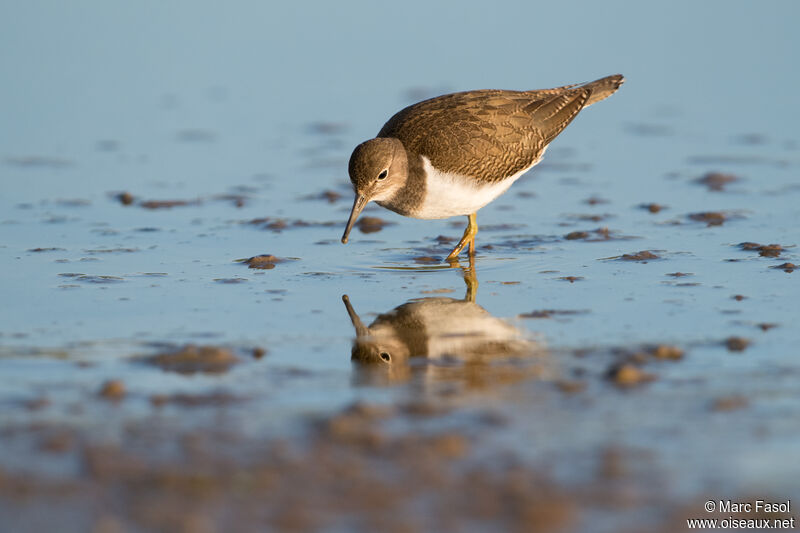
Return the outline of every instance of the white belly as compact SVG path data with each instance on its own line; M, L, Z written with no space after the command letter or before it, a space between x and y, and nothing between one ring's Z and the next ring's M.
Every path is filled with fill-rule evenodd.
M426 191L423 203L411 216L415 218L428 219L438 219L461 215L468 215L474 213L504 193L512 184L537 163L541 158L537 159L533 164L517 173L499 182L484 185L472 178L453 173L440 172L432 166L429 159L423 156L423 167L426 173Z

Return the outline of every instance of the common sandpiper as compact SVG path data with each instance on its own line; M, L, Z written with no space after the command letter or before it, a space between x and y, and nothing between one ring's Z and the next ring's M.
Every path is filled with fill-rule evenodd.
M475 252L476 212L501 195L518 179L541 160L548 145L584 108L613 94L624 82L623 75L616 74L588 83L532 91L482 90L453 93L425 100L401 110L388 120L375 138L358 145L352 153L349 163L349 175L355 191L355 200L342 239L345 244L357 218L368 202L372 201L401 215L423 219L440 219L460 215L468 216L468 225L458 244L446 258L453 262L468 244L471 257Z

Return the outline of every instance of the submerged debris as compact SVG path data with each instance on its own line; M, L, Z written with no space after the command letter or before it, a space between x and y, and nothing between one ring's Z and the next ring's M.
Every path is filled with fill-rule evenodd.
M243 401L243 398L237 397L225 392L214 392L203 394L194 394L178 393L170 395L158 394L150 396L150 402L155 407L161 407L167 404L176 405L182 407L198 407L223 406Z
M140 203L139 206L143 208L152 210L161 209L169 209L176 207L195 205L200 205L200 200L148 200Z
M362 233L368 234L381 231L383 227L391 224L382 219L377 217L366 216L359 219L356 225Z
M717 172L710 172L693 181L696 183L705 186L711 191L719 192L724 191L726 186L741 179L732 174L728 174Z
M117 401L123 398L126 394L126 390L123 382L119 380L109 380L104 383L98 393L100 397L110 400Z
M642 203L644 204L639 204L638 208L646 210L653 214L659 213L662 210L667 208L667 206L661 204L655 203Z
M698 212L689 214L688 218L693 221L706 223L708 227L723 225L728 218L726 214L722 212Z
M655 357L661 359L669 359L673 360L682 359L684 355L684 351L680 348L670 345L661 344L650 348L649 353Z
M125 191L117 194L113 197L123 205L127 206L133 204L136 198L129 192Z
M781 244L772 244L764 245L753 242L743 242L738 244L739 248L746 251L757 251L761 257L779 257L780 255L785 249Z
M633 261L644 262L650 260L659 259L661 257L647 250L643 250L633 254L625 254L617 258L628 261Z
M336 191L328 189L316 194L310 194L302 197L303 200L322 200L326 201L331 204L335 203L342 198L342 194Z
M261 254L263 255L254 256L247 259L242 259L237 261L248 265L249 268L267 270L274 269L277 264L287 261L287 259L282 258L269 254Z
M787 273L791 273L795 270L799 268L798 266L792 263L788 262L779 265L771 266L770 268L782 270Z
M589 237L589 233L585 231L574 231L564 236L565 239L570 240L584 239Z
M746 338L736 336L732 336L723 341L728 350L734 352L740 352L745 350L749 346L751 341Z
M714 411L721 411L719 412L738 410L747 407L749 403L748 399L746 397L739 395L729 395L731 396L726 396L715 399L710 408Z
M650 382L656 379L655 375L643 371L636 365L629 363L623 363L611 366L605 375L614 385L625 388L639 385Z
M519 318L542 319L547 319L552 318L555 316L567 316L572 315L585 314L589 312L588 310L566 310L546 309L541 310L535 310L528 313L523 313L518 315Z
M627 240L634 237L620 236L612 235L612 231L610 231L608 227L601 227L590 231L574 231L564 236L565 239L570 240L575 240L582 239L588 242L600 242L612 240Z
M225 373L240 360L228 349L215 346L200 346L189 344L173 352L167 352L148 357L144 361L162 368L162 370L184 374L205 373Z

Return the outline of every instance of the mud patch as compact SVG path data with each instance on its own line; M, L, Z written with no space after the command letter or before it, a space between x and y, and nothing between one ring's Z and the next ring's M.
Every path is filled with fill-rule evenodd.
M302 197L303 200L320 200L325 201L330 204L333 204L337 202L342 198L342 194L333 190L328 189L316 194L307 195Z
M656 379L655 375L644 371L634 364L628 363L622 363L613 366L607 371L606 378L615 385L622 388L628 388L637 386L648 383Z
M542 310L536 310L526 313L522 313L518 315L519 318L534 319L547 319L556 317L581 315L589 313L589 310L572 310L544 309Z
M708 227L724 225L724 222L730 218L728 214L720 211L709 211L707 212L701 212L691 213L687 215L687 218L692 221L705 223Z
M150 396L150 403L155 407L162 407L167 405L171 405L181 407L220 407L245 401L245 398L235 396L222 391L205 394L178 394L166 395L158 394Z
M644 203L638 205L638 208L646 210L651 213L654 214L658 213L663 210L668 208L666 206L661 204L655 203Z
M743 337L735 336L731 336L726 339L723 343L729 351L734 352L741 352L746 350L750 346L751 342L749 339Z
M769 268L782 270L787 273L791 273L798 269L799 267L795 264L788 262L781 264L772 266Z
M121 277L106 275L90 275L78 273L61 273L57 276L68 278L85 283L98 284L110 284L123 282L125 279Z
M602 260L617 260L637 262L647 263L649 261L661 259L661 257L651 251L647 250L643 250L636 253L624 254L620 256L615 256L599 259Z
M732 174L728 174L717 172L710 172L694 180L694 183L707 187L708 191L720 192L724 191L727 185L740 181L740 178Z
M55 247L49 247L43 248L39 247L41 248L36 248L28 249L27 252L40 253L45 252L62 251L66 251L66 249L65 248Z
M147 357L143 359L146 363L154 365L165 371L186 374L204 373L213 374L225 373L234 365L241 361L229 349L215 346L189 344L181 348Z
M776 258L780 256L786 249L786 248L779 244L773 244L763 245L753 242L743 242L736 245L741 249L747 251L754 251L758 252L760 256Z
M150 210L167 209L171 209L176 207L195 206L200 205L200 199L196 199L194 200L151 200L143 201L138 204L142 208Z
M271 217L261 217L242 222L245 224L257 226L261 229L268 230L278 233L287 229L318 227L338 227L344 224L340 221L335 221L319 222L300 219L291 219Z
M120 401L126 395L126 389L124 383L120 380L109 380L103 384L98 393L99 396L105 399L115 401Z
M361 232L367 234L381 231L386 226L394 224L377 217L366 216L360 218L356 223L356 225Z
M618 241L635 239L638 237L620 235L615 231L609 230L609 227L603 227L588 231L576 231L565 234L564 239L569 240L582 240L586 242L595 242Z
M289 259L279 257L269 254L261 254L263 255L254 256L247 259L239 259L234 261L248 265L249 268L254 269L269 270L274 269L276 265L288 261Z

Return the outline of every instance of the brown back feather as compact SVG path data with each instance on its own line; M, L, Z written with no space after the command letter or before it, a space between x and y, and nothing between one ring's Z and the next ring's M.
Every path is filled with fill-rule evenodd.
M617 75L580 86L570 86L532 91L480 90L450 94L423 101L402 110L387 121L377 137L394 137L400 140L409 152L427 157L438 170L470 176L490 182L501 180L531 166L541 155L544 149L574 118L583 108L612 94L622 83L622 77Z

